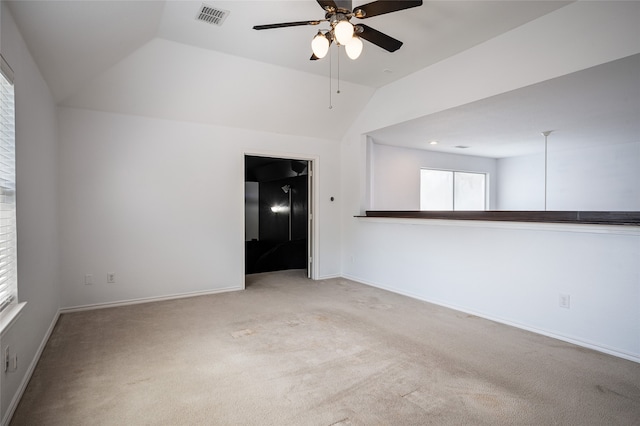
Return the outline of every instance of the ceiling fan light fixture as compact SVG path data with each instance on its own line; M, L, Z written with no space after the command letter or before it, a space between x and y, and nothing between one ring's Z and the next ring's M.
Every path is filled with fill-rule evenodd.
M341 45L347 45L353 37L354 32L354 28L352 24L347 20L341 20L335 25L334 30L335 37L337 42Z
M325 35L320 31L319 31L313 39L311 44L312 50L315 56L320 59L325 57L329 49L329 41Z
M346 44L345 49L348 57L353 60L357 59L360 55L362 51L363 47L363 43L359 37L354 36L350 41Z
M254 30L262 30L311 25L318 25L322 22L327 22L331 28L324 35L330 44L334 42L339 46L346 46L352 39L356 35L376 45L389 52L395 52L402 46L403 42L363 24L354 25L349 21L353 18L363 19L400 11L423 5L423 0L372 1L353 9L353 0L316 0L324 12L324 19L278 23L252 26ZM309 59L313 61L325 56L324 49L326 42L317 36L313 40L318 44L318 48L312 48L314 53ZM354 43L352 49L359 50Z

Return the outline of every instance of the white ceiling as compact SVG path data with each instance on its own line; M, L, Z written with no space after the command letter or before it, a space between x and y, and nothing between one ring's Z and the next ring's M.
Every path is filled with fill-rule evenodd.
M7 2L25 41L55 99L59 102L76 93L94 78L151 40L157 33L164 6L163 2L147 1L39 1L13 1Z
M366 41L361 57L352 62L343 54L341 58L340 76L342 80L373 87L379 87L462 51L561 7L569 2L547 1L450 1L427 1L419 7L362 20L353 18L353 23L362 22L405 43L397 52L390 53ZM312 38L319 29L328 29L328 25L292 27L257 31L251 29L254 25L320 19L324 18L324 12L315 1L213 1L209 3L231 11L222 28L211 29L204 25L193 25L194 11L201 2L167 2L158 33L160 37L208 49L220 51L323 76L328 75L328 60L310 61ZM354 0L353 5L362 5L372 0Z
M159 38L211 51L220 52L326 77L329 72L329 60L310 61L310 41L320 26L306 26L258 31L252 29L253 25L319 19L323 18L323 11L314 0L281 1L267 0L245 1L225 1L205 0L208 5L231 11L221 28L194 20L202 1L94 1L25 0L8 2L17 24L57 102L68 99L91 84L92 80L155 38ZM364 51L358 60L352 62L342 53L339 72L340 80L375 88L382 86L555 10L570 2L557 1L426 1L420 7L375 17L360 21L405 43L399 51L390 53L365 41ZM369 2L356 0L354 6ZM334 58L333 67L338 67Z
M585 148L596 145L639 142L640 134L640 54L625 58L516 90L375 131L369 134L377 143L443 152L500 158L544 152L544 138L540 132L551 130L548 140L550 150ZM434 139L438 145L429 145ZM468 146L464 150L455 146Z

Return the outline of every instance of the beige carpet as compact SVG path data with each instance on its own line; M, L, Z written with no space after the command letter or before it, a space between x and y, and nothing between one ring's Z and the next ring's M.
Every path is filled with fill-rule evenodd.
M307 281L300 270L247 276L247 291L67 314L61 316L11 424L16 425L551 425L640 425L640 364L628 361L342 279Z

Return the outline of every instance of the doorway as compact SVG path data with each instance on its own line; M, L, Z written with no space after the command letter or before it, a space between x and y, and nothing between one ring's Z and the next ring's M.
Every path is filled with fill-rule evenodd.
M312 277L312 240L311 204L312 160L268 157L252 155L245 155L245 274L249 274L294 269L304 269L308 277Z

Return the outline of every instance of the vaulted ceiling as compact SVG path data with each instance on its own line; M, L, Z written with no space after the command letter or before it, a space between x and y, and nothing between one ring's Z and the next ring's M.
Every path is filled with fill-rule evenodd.
M208 5L230 12L221 27L196 20L202 1L36 1L8 1L10 10L56 101L63 106L91 109L332 139L339 139L378 88L564 6L570 2L550 1L426 1L420 7L367 19L365 23L404 42L402 48L392 54L366 41L361 57L353 62L340 52L318 61L310 61L310 42L319 27L304 26L258 31L251 29L254 25L323 18L324 12L314 0L282 1L267 0L245 1L204 1ZM354 6L368 2L355 0Z

